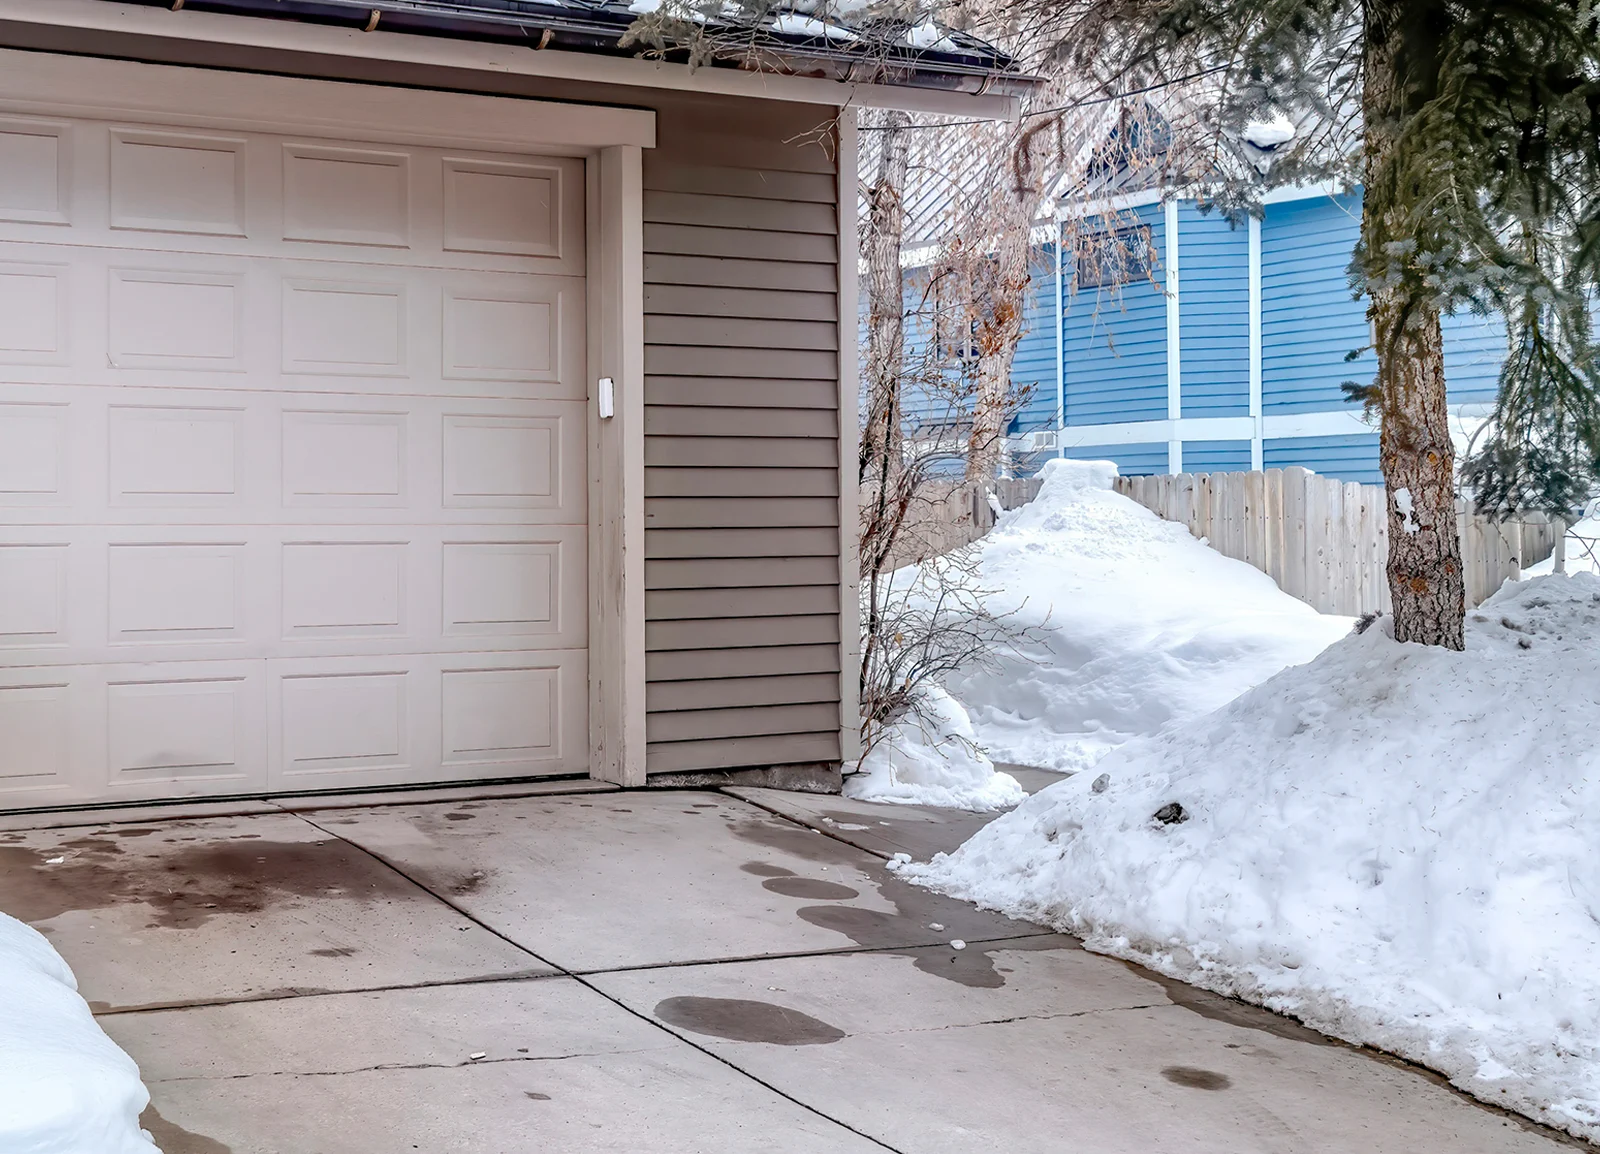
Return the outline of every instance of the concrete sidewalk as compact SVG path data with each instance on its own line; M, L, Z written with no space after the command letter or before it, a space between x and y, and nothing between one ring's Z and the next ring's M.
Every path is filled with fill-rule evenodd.
M106 1031L138 1061L155 1100L145 1122L167 1154L390 1154L394 1152L953 1152L1285 1152L1554 1151L1579 1144L1476 1104L1418 1071L1324 1039L1285 1020L1084 952L1073 940L904 885L882 867L888 854L953 848L984 818L752 789L720 792L552 793L340 808L258 805L252 813L67 828L15 828L0 835L0 906L43 930L73 966Z

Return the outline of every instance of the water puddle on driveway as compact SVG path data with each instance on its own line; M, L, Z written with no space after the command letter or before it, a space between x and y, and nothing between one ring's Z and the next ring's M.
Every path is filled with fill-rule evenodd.
M1173 1066L1162 1069L1161 1074L1166 1080L1180 1086L1209 1091L1221 1091L1231 1087L1232 1081L1227 1075L1194 1067Z
M211 1138L185 1130L163 1118L154 1105L150 1105L139 1118L139 1125L150 1133L162 1154L232 1154L232 1148Z
M770 1003L752 1000L696 997L673 997L661 1001L654 1009L654 1016L667 1024L696 1033L734 1041L789 1046L831 1044L847 1037L842 1030L800 1011Z
M904 882L878 865L867 879L894 908L892 912L839 903L860 895L849 886L818 879L803 878L775 863L752 861L740 866L743 872L768 879L761 884L769 891L808 900L827 900L836 904L802 906L794 914L809 924L841 934L859 946L909 958L920 971L973 988L1003 988L1006 974L997 966L993 955L999 951L1081 949L1074 939L1040 932L1039 926L982 913L972 907ZM863 853L803 826L751 818L736 818L728 822L729 831L741 840L828 867L864 873ZM977 927L992 944L974 943L961 950L928 941L931 925L950 923L949 938L958 937L961 922L972 927L974 917L983 919Z

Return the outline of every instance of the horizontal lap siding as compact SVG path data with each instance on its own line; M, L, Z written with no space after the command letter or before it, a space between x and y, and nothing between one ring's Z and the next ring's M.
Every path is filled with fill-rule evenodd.
M1507 353L1505 324L1502 317L1481 317L1467 313L1445 317L1442 323L1444 341L1446 382L1449 400L1453 403L1493 402L1497 396L1499 375Z
M1120 474L1125 476L1163 474L1168 472L1168 445L1164 442L1156 443L1152 442L1106 446L1066 447L1061 454L1068 459L1111 461L1117 465Z
M1262 226L1262 340L1263 411L1268 415L1347 408L1340 384L1349 380L1365 383L1372 379L1377 364L1370 350L1347 362L1346 355L1370 344L1364 301L1353 299L1348 280L1348 268L1359 233L1360 196L1335 197L1317 197L1267 206Z
M1382 484L1383 480L1378 463L1378 434L1366 434L1274 439L1263 442L1264 469L1272 469L1299 466L1330 477L1367 484Z
M1013 359L1011 376L1012 386L1027 398L1014 419L1013 430L1023 432L1056 427L1058 387L1055 254L1054 245L1045 245L1035 250L1025 302L1022 331Z
M1191 201L1179 207L1180 267L1180 332L1181 414L1186 417L1240 416L1249 415L1249 235L1246 227L1233 225L1224 216L1199 211Z
M1147 279L1139 279L1118 287L1088 288L1073 292L1064 303L1063 333L1066 424L1070 426L1155 420L1167 418L1167 310L1164 289ZM1152 250L1163 252L1165 227L1160 205L1138 209L1139 222L1150 230Z
M815 111L779 108L768 119L675 132L664 109L661 147L645 156L645 475L647 770L653 774L839 760L840 588L837 209L834 177L819 148L780 144L802 133L788 120L816 120Z
M1184 441L1182 448L1183 472L1194 473L1238 472L1251 470L1251 441L1245 440L1231 441Z

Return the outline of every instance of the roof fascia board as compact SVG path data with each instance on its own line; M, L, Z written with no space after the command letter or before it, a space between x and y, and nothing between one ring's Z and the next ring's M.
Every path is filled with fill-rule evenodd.
M254 73L233 73L223 85L216 70L0 48L0 109L10 112L117 119L144 112L175 124L342 135L357 129L368 140L428 141L444 147L468 146L534 148L550 153L580 156L611 146L655 147L656 117L654 111L551 101L410 90L386 90L367 85ZM560 115L530 115L531 107L558 111Z
M972 94L715 68L698 68L656 61L388 32L370 32L290 21L112 3L107 0L0 0L0 19L37 26L160 37L173 40L383 60L425 67L444 67L496 73L845 107L856 106L1014 121L1021 111L1017 97L998 94Z

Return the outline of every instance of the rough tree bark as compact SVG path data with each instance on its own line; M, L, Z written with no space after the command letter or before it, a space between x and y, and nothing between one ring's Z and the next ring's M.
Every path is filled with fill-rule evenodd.
M1395 248L1411 239L1412 198L1420 193L1409 181L1394 175L1400 125L1417 94L1418 78L1407 74L1406 63L1427 56L1426 46L1414 40L1428 31L1407 25L1409 0L1367 0L1364 50L1365 188L1362 230L1368 264L1381 272L1369 281L1369 316L1378 363L1374 397L1380 417L1380 465L1386 483L1389 538L1387 571L1393 607L1396 639L1462 650L1465 597L1454 493L1454 449L1449 427L1440 314L1415 278L1382 266L1409 257Z
M1041 205L1048 170L1044 153L1057 128L1056 121L1046 119L1021 132L1009 152L1007 186L997 194L993 218L994 252L992 261L984 253L968 254L968 259L979 262L972 274L975 342L978 353L977 388L967 454L966 479L969 483L992 480L1002 453L1005 428L1011 414L1011 369L1022 333L1026 294L1030 283L1032 227Z
M900 257L903 241L904 216L903 195L909 163L909 115L896 109L881 113L878 123L880 146L878 171L868 194L869 219L865 239L867 270L868 327L866 357L867 419L861 442L860 480L880 471L884 482L896 472L901 459L901 385L904 363L904 291ZM879 500L884 499L888 484L879 484Z
M884 627L881 583L906 513L902 490L902 406L900 392L904 374L904 294L901 258L904 224L903 194L909 163L909 115L896 109L881 113L879 168L868 194L869 216L864 244L867 261L868 324L866 358L866 417L860 446L859 477L865 498L861 511L859 563L865 606L859 675L860 701L869 702L869 672Z

